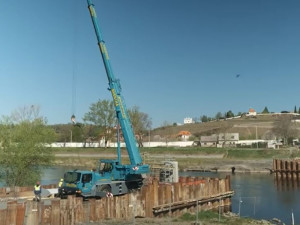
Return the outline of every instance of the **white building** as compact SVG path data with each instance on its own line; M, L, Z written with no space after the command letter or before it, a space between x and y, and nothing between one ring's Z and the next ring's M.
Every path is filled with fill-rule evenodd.
M187 117L185 118L184 119L184 124L190 124L194 123L192 118Z
M257 114L257 112L252 108L250 108L248 113L245 115L250 116L254 116L254 118Z

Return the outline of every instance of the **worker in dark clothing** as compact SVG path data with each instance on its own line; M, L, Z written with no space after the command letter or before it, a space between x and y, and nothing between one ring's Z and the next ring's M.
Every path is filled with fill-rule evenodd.
M37 181L36 185L34 187L34 192L35 196L34 200L39 202L41 199L41 190L42 192L41 188L42 189L39 181Z

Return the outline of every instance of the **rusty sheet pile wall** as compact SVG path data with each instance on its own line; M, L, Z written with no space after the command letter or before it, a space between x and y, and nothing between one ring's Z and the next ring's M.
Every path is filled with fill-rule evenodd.
M68 199L43 199L41 203L30 201L25 201L21 202L13 201L7 202L5 207L0 207L0 225L20 225L24 224L31 225L72 225L93 222L97 222L108 219L131 220L134 216L145 217L158 217L166 214L176 216L180 215L185 212L195 212L196 205L200 205L202 210L210 209L216 207L230 205L232 193L230 185L230 178L229 176L224 179L212 178L205 178L181 177L179 182L174 184L162 184L155 180L146 185L139 191L121 196L115 196L110 198L96 199L90 199L84 202L82 198L77 198L73 196L68 196Z
M273 161L273 171L275 174L275 185L277 186L278 190L283 190L296 189L300 187L300 159L289 160L275 159Z
M273 159L273 172L275 172L277 176L290 177L288 178L296 177L294 178L298 177L299 179L300 167L300 159L291 160Z

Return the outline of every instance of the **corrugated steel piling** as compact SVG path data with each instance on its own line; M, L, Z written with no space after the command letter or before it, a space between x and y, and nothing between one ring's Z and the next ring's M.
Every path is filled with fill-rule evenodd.
M231 204L231 197L233 193L230 189L230 177L226 177L225 179L211 178L189 177L185 178L181 177L179 182L174 184L160 183L154 179L149 184L145 185L138 191L121 196L117 196L99 199L90 199L84 202L82 198L78 198L69 195L67 199L45 199L41 202L36 202L28 200L24 202L11 201L7 202L7 206L0 208L0 225L71 225L102 221L106 219L132 220L135 217L153 217L168 216L172 217L181 215L185 212L189 212L194 213L197 207L205 210ZM17 189L22 190L27 191L26 187ZM0 193L4 193L0 188ZM21 196L21 192L17 193Z
M298 159L288 160L278 159L274 159L273 162L273 168L272 172L276 173L275 174L275 178L274 180L275 184L279 190L285 190L298 188L300 184L300 160Z

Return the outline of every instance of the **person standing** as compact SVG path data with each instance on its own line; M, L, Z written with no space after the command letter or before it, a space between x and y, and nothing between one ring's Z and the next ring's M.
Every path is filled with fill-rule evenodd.
M63 182L63 178L61 178L58 184L59 189L61 186L62 188Z
M38 201L38 203L41 199L41 186L39 181L37 181L35 186L34 187L34 192L35 196L34 200Z

